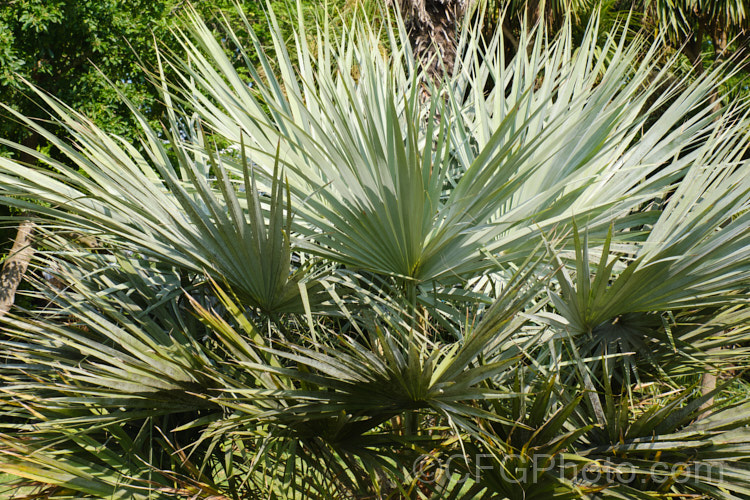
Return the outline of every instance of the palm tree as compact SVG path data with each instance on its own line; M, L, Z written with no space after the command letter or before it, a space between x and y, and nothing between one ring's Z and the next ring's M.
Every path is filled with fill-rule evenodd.
M716 61L725 57L729 42L738 35L743 33L749 26L750 5L744 0L723 0L707 2L698 0L681 0L677 1L649 0L645 5L653 11L660 28L673 41L679 44L685 43L685 52L693 64L699 71L703 70L702 63L703 41L704 37L709 37Z
M270 9L275 53L237 44L237 54L249 64L240 73L197 14L190 16L191 31L176 33L188 57L161 51L155 76L170 114L162 130L153 129L133 104L130 110L142 126L142 141L134 145L107 133L51 95L37 93L67 134L53 135L40 123L15 115L54 146L55 156L16 147L38 158L38 165L0 158L0 195L5 202L33 213L39 233L30 279L35 310L15 310L3 319L0 403L0 471L15 477L5 485L5 496L61 498L576 498L741 497L749 489L750 408L737 381L700 396L695 378L706 372L747 366L750 190L746 152L750 120L745 102L714 112L706 102L723 73L711 70L689 84L660 89L643 83L668 79L670 71L642 39L626 44L626 28L600 36L594 17L581 46L573 47L569 23L555 39L522 30L518 54L507 61L501 36L483 42L480 25L462 30L454 69L439 84L414 70L408 32L387 22L375 27L358 18L334 31L326 21L310 32L300 17L291 54ZM696 420L711 397L716 398L706 417ZM229 28L222 43L238 41Z

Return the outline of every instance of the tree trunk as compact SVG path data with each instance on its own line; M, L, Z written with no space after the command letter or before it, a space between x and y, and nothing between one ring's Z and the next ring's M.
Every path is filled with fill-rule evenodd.
M461 0L397 0L408 32L410 42L416 58L423 66L427 74L434 79L440 79L444 74L451 75L455 64L457 36L459 22L464 10L465 2Z
M34 228L34 223L28 220L24 220L19 225L13 245L0 271L0 317L5 316L15 301L16 292L26 272L29 263L34 254L32 243ZM39 134L33 133L22 141L22 145L30 149L35 149L39 146ZM37 158L25 152L21 152L18 162L29 164L35 163Z
M714 373L707 373L702 374L701 385L701 395L703 396L716 389L717 381L718 376ZM700 406L700 410L702 410L701 414L696 418L699 420L711 414L709 409L714 403L714 398L712 397Z
M525 17L526 29L530 34L534 28L540 20L541 16L541 9L540 0L527 0L525 12Z
M32 239L34 228L33 222L26 220L19 225L18 231L13 246L6 259L0 272L0 317L6 315L14 303L17 289L24 276L30 261L34 253L34 249L32 245Z
M698 75L703 74L702 48L703 36L703 31L702 26L699 25L698 30L685 45L684 50L685 54L691 62L693 67Z
M722 62L726 56L726 51L728 43L727 32L722 22L718 21L712 22L711 37L715 58L715 64L718 64ZM716 112L720 111L722 106L718 88L713 88L710 98L710 102L714 105L712 111Z

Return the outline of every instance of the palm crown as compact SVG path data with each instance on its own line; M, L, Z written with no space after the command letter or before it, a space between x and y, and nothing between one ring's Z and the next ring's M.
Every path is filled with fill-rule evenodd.
M42 228L36 265L56 278L34 282L38 310L20 312L5 320L0 467L51 497L166 498L580 497L585 495L638 498L688 494L737 499L749 491L750 407L724 398L707 408L705 403L726 388L697 396L690 374L743 367L748 320L747 285L750 274L750 179L746 157L749 121L744 103L716 112L706 103L724 68L670 86L657 47L626 41L623 26L608 33L602 46L594 18L580 47L573 47L568 26L552 40L541 29L523 34L516 57L505 61L501 36L485 41L477 25L464 26L453 71L438 82L420 71L397 18L373 26L359 19L335 30L326 22L310 30L301 17L290 49L283 40L271 10L269 22L275 35L273 58L257 44L235 49L246 62L250 80L241 77L213 35L195 14L190 33L178 33L187 57L163 52L154 75L170 111L163 130L152 130L142 118L142 142L135 146L106 133L50 95L38 93L68 135L54 135L37 123L17 115L55 147L54 156L27 150L40 161L34 166L0 158L2 201L33 212ZM77 243L83 235L97 238L95 250Z

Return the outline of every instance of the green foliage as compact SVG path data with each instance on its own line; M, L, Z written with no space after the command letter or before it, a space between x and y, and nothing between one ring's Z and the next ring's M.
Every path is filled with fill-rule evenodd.
M701 30L708 31L717 28L722 31L729 31L730 38L749 26L750 18L750 8L745 0L718 0L714 1L692 0L646 0L646 5L654 9L663 29L664 29L672 39L683 40Z
M687 495L742 499L750 489L750 407L724 384L704 395L695 388L696 374L747 368L750 187L746 154L750 120L746 102L715 110L709 96L726 77L722 68L676 83L660 49L622 27L602 32L595 16L577 46L568 21L555 37L521 28L518 51L508 60L501 35L483 40L480 25L465 28L454 74L433 82L418 69L401 23L384 13L376 24L358 16L340 24L324 17L313 28L301 14L289 38L270 10L268 51L247 18L220 38L191 10L173 45L159 50L154 72L165 111L164 128L155 128L138 103L119 94L138 130L138 145L119 138L42 89L33 90L55 119L47 126L6 107L7 112L54 147L54 156L5 140L1 143L36 159L28 164L0 157L0 201L32 213L41 228L30 297L40 307L6 316L0 346L0 471L12 475L11 486L31 488L42 498L668 498Z
M26 114L42 116L34 104L24 97L28 81L57 95L106 126L109 131L130 137L127 129L132 126L117 95L117 88L128 93L141 107L155 106L156 96L146 90L145 75L139 66L136 54L148 55L153 42L151 31L142 28L149 25L155 36L161 38L167 33L177 2L129 2L125 4L110 2L45 2L29 0L10 3L2 9L3 34L0 64L0 82L3 102L9 103ZM19 127L12 121L4 120L5 127L0 133L5 137L19 137ZM107 82L97 68L114 82L115 86Z
M29 83L58 97L75 109L85 114L106 131L133 141L137 135L137 123L120 97L123 93L157 129L166 112L154 87L149 81L149 74L156 56L155 45L173 45L172 30L180 28L185 2L174 0L116 2L112 1L20 0L4 3L0 13L0 100L27 116L46 118L45 112L29 95ZM216 28L227 19L235 26L241 26L233 0L216 0L211 2L198 2L198 8L210 27ZM255 32L264 46L271 42L269 27L265 26L264 4L254 1L240 1L240 5L255 27ZM21 141L28 134L27 130L12 120L5 119L0 126L0 137ZM289 6L285 2L277 1L272 3L283 20L285 34L290 32ZM238 30L239 36L247 36Z

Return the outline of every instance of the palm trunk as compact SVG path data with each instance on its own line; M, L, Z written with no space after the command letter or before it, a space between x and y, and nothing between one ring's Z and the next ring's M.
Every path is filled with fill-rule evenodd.
M409 40L416 58L422 65L429 76L436 79L441 78L444 74L451 75L454 66L456 55L456 42L459 20L463 13L465 2L458 0L398 0L399 4L409 36Z

